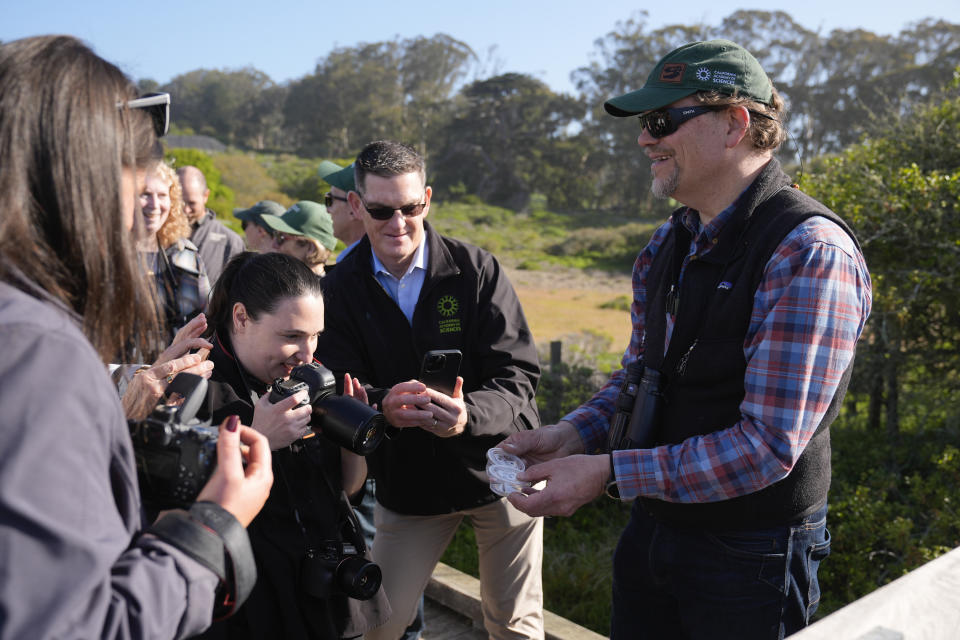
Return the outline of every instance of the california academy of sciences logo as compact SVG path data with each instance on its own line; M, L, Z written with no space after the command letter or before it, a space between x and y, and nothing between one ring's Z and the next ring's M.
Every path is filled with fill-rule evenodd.
M460 319L456 315L459 310L459 302L453 295L445 295L439 299L436 308L441 317L438 323L438 328L440 334L460 332L462 329Z

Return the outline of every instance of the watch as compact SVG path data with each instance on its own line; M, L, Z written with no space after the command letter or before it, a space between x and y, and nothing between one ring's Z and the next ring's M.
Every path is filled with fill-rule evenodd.
M610 474L605 487L605 492L608 497L615 500L621 500L616 478L614 464L613 452L611 451L609 455L610 463Z

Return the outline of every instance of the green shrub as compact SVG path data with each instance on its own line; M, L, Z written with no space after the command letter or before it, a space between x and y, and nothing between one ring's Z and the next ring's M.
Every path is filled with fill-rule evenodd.
M625 295L621 295L599 305L599 308L604 309L610 309L629 312L632 304L632 297Z

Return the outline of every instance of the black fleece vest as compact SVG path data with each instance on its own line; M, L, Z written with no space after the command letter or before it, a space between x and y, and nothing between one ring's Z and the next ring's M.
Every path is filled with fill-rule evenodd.
M650 295L646 310L645 364L661 371L665 386L665 403L657 444L676 444L692 436L703 435L733 425L741 419L739 406L743 398L746 367L743 346L750 321L754 298L768 260L787 234L809 217L822 216L838 224L857 242L850 228L829 209L791 186L775 160L771 161L741 198L733 215L722 229L712 250L687 264L679 294L674 328L667 353L663 354L668 298L693 237L678 221L658 252L647 275ZM644 498L644 506L657 518L675 525L697 527L715 531L787 524L812 513L825 504L831 477L829 426L837 416L850 379L851 360L825 416L792 470L785 478L753 494L713 503L676 503Z

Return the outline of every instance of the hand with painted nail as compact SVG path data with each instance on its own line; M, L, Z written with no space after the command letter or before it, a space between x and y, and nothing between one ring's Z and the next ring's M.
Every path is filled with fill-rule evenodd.
M217 448L217 467L198 496L196 501L210 501L218 504L233 515L244 527L248 526L263 506L269 494L273 480L270 448L266 437L251 428L241 425L237 416L229 416L220 426Z
M122 398L125 415L131 420L144 420L156 406L173 378L180 373L191 373L209 379L213 369L213 363L205 359L213 345L201 336L208 326L204 314L199 314L178 331L172 343L158 358L152 366L138 370L130 381Z

